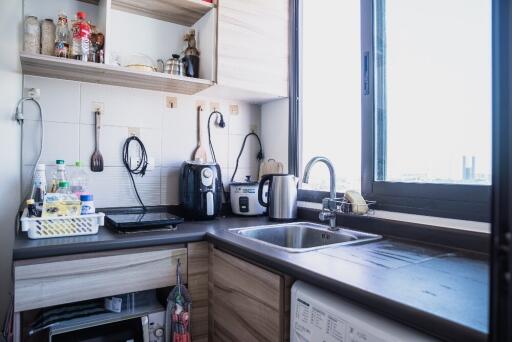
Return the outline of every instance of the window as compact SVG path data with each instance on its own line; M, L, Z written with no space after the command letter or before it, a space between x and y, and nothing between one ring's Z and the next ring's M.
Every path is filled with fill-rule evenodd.
M312 156L323 155L332 160L336 170L338 192L354 189L362 192L367 198L376 200L378 209L475 220L488 220L490 208L491 158L491 71L491 0L413 0L307 1L295 0L303 6L298 16L299 38L299 77L293 78L292 93L299 94L301 110L292 110L292 117L300 118L302 124L298 136L302 148L298 165L303 168ZM324 191L328 189L328 173L325 167L315 167L307 189Z
M375 93L376 146L375 163L375 176L378 181L425 183L491 185L491 0L376 0L374 9Z
M361 134L360 57L361 53L360 34L360 1L345 1L317 0L315 1L303 1L302 54L302 169L312 157L322 155L330 159L336 168L336 180L338 193L353 189L360 191L361 183ZM329 190L329 175L326 167L318 165L312 171L308 188L318 190Z

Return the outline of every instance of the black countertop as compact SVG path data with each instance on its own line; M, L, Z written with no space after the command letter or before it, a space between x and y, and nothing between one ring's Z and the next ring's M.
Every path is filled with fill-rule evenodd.
M228 217L211 221L185 222L175 231L163 231L127 234L116 233L103 227L97 235L79 237L30 240L23 236L17 236L12 256L15 260L81 253L199 241L208 239L218 246L312 284L340 294L377 312L413 327L446 340L461 341L482 341L487 340L489 307L488 260L487 255L438 246L422 244L416 241L388 238L366 244L331 248L301 253L289 253L233 234L227 229L269 224L268 219L262 217L252 218Z

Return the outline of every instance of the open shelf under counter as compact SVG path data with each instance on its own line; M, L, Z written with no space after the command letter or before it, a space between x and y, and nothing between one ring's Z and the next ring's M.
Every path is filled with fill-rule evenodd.
M170 22L186 26L192 26L208 12L217 6L213 3L201 0L110 0L112 8L119 10ZM79 1L98 4L100 0L81 0Z
M21 53L20 57L23 74L71 80L135 88L170 92L190 95L195 94L213 85L213 81L207 80L173 75L157 72L151 72L139 71L123 67L89 62L85 62L37 54Z

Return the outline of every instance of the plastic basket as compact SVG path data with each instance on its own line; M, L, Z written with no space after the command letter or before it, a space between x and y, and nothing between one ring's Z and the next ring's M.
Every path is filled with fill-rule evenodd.
M25 209L21 218L21 230L27 232L29 239L37 239L72 236L89 235L97 234L100 226L104 225L104 213L98 213L86 215L76 216L48 217L49 218L35 217L27 217L28 213L28 209Z

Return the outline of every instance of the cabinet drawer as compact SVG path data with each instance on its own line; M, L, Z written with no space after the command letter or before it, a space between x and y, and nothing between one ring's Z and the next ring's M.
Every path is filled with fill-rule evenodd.
M182 266L183 281L186 281L187 271L187 249L182 246L164 246L156 248L147 248L124 250L101 253L93 253L20 261L14 263L15 312L73 302L130 292L138 291L175 285L176 281L176 266L179 258Z

